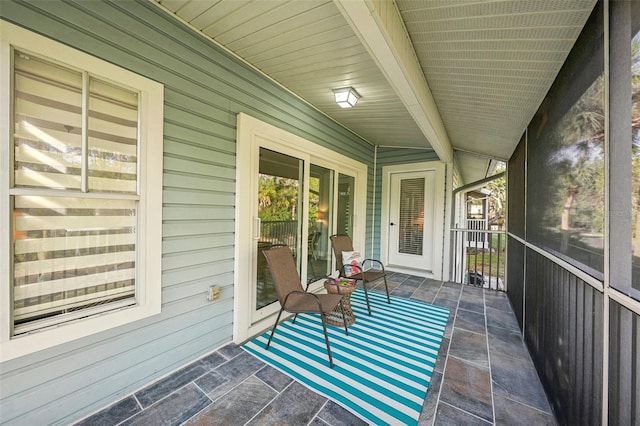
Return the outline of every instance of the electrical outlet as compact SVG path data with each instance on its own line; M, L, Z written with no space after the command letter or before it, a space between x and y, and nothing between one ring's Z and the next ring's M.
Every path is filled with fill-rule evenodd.
M207 297L209 301L213 301L217 300L220 296L220 287L216 285L214 285L209 287L208 297Z

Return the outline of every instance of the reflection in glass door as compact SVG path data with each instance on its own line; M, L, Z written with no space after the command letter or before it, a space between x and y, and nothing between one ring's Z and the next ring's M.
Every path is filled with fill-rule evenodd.
M346 234L352 237L353 228L354 193L355 185L355 178L349 175L339 174L338 181L338 189L337 220L337 224L336 233L341 234Z
M302 207L300 198L301 184L303 180L303 161L299 159L260 147L259 159L258 206L259 230L257 237L256 304L254 309L258 310L277 301L277 297L264 255L261 251L276 244L284 244L290 247L298 266L301 250L300 239L302 223L301 219Z
M334 171L311 163L310 171L308 199L309 203L308 241L307 266L307 281L311 282L323 278L330 273L331 257L329 238L332 225L334 182Z

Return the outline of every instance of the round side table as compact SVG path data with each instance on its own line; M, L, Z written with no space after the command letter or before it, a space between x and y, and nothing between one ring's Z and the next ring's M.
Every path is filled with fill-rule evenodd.
M329 281L325 281L324 286L328 293L337 294L342 294L342 306L343 308L347 326L352 325L356 319L351 306L351 295L357 288L354 281L350 281L352 285L340 285ZM331 325L338 326L344 326L344 323L340 306L336 306L333 311L326 316L326 322Z

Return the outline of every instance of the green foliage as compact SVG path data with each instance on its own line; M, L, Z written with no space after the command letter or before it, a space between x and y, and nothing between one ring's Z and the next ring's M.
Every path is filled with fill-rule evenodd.
M467 270L476 270L486 276L490 275L494 277L496 276L502 279L505 279L505 263L506 257L503 252L500 257L494 254L490 257L488 253L479 252L479 253L467 255Z
M315 225L317 219L317 215L320 199L319 195L320 179L312 177L311 176L309 186L309 203L308 212L309 226L310 228Z
M259 177L259 191L258 198L260 219L265 221L286 220L295 220L297 217L299 186L298 180L261 174Z
M578 230L582 233L602 233L604 222L604 77L600 76L565 114L549 135L548 141L551 146L547 160L549 170L548 183L550 203L543 219L544 226L550 229L561 229L563 213L569 224L569 229Z
M489 200L489 215L490 225L498 225L499 229L504 229L504 224L506 201L506 180L504 176L487 183L486 188L491 191L491 196ZM504 172L505 166L501 161L496 168L496 173Z
M299 181L292 179L261 174L259 177L259 192L258 196L259 204L259 216L262 221L274 221L297 220L299 196ZM312 227L316 222L319 203L319 187L320 183L319 179L311 177L310 182L309 209L309 223Z

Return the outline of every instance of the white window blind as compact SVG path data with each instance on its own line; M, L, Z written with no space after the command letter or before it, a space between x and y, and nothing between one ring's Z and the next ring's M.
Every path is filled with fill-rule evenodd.
M401 233L398 242L398 249L399 253L418 255L422 255L423 251L424 212L425 190L425 178L411 178L409 179L402 179L400 185L400 197L399 222Z
M136 303L136 240L138 189L138 94L134 91L112 84L79 71L15 50L14 57L14 180L11 198L14 218L13 245L13 321L14 335L103 311Z

